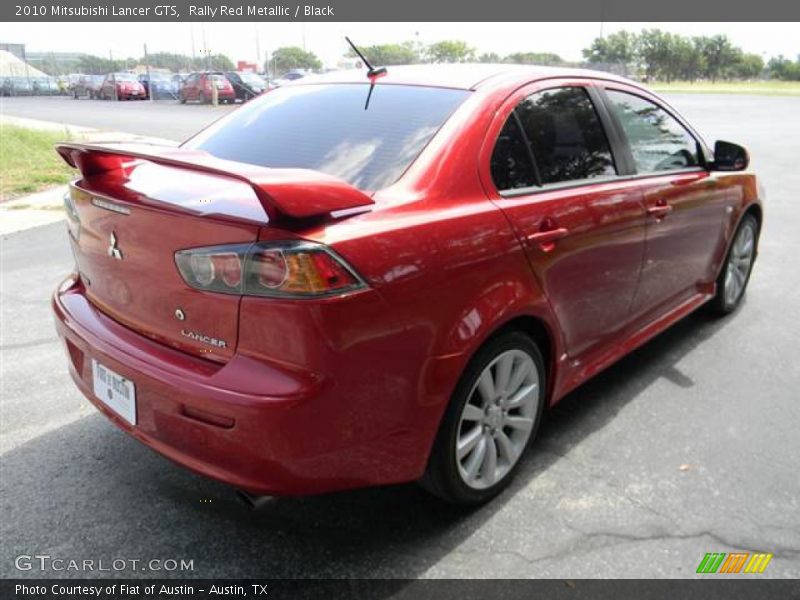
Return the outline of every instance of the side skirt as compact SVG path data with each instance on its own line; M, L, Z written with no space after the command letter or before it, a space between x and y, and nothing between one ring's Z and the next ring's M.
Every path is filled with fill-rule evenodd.
M555 390L551 399L550 406L554 405L568 393L601 371L607 368L693 312L714 297L714 287L712 283L710 293L707 289L688 298L667 313L643 327L635 331L625 339L585 361L575 361L563 366L568 372Z

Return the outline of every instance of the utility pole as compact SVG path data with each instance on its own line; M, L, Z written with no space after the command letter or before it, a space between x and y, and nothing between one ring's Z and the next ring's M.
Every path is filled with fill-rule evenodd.
M112 51L113 50L109 49L109 55L110 65L112 73L112 85L114 92L114 101L118 101L118 95L116 83L116 71L113 64L113 56Z
M205 30L204 23L201 23L201 27L202 43L203 47L202 51L205 56L206 70L210 70L210 56L206 42Z
M146 72L146 76L148 96L148 101L153 102L154 100L154 88L150 74L149 61L147 48L147 44L144 42L144 55Z

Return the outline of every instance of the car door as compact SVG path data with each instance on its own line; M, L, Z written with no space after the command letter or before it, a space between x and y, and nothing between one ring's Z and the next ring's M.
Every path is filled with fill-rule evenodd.
M112 75L107 75L104 80L101 86L100 97L103 99L115 99L115 88Z
M726 189L717 176L706 169L706 149L699 137L658 99L636 88L614 84L604 86L603 94L611 117L616 120L630 150L632 162L641 187L648 216L645 255L640 283L632 307L632 317L650 320L680 304L698 293L710 293L712 283L715 279L724 239L723 222L726 203Z
M515 93L499 112L490 134L493 140L489 170L489 193L498 206L505 212L526 250L534 274L548 298L557 317L569 357L579 364L579 358L613 340L626 327L642 263L645 234L645 213L641 193L636 182L624 179L630 167L615 148L618 142L602 103L590 83L582 79L534 84Z
M185 90L184 95L185 99L190 100L196 100L197 96L197 88L198 74L191 74L187 79L185 85Z

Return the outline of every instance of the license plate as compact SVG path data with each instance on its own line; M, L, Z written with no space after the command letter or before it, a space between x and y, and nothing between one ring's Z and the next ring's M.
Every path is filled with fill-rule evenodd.
M134 91L130 93L133 95L138 95L139 93L138 91Z
M96 397L116 413L132 425L136 425L136 400L134 383L120 375L93 359L92 363L93 379L93 390Z

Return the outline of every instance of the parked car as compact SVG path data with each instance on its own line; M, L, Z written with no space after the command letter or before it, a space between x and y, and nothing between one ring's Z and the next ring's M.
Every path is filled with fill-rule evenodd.
M218 101L221 103L230 103L234 102L236 98L236 94L231 83L222 72L197 72L189 75L184 81L180 91L179 98L182 104L188 101L196 101L202 104L211 102L213 93L212 86L217 90Z
M56 79L52 77L36 77L31 80L32 84L33 92L36 95L59 95L59 88Z
M78 99L81 97L98 98L100 93L100 89L105 79L104 75L82 75L76 80L71 89L71 94L74 99Z
M169 99L177 99L179 91L179 86L171 74L161 72L141 73L138 78L144 89L147 98L149 98L152 88L154 100L166 98Z
M111 73L106 76L97 94L100 99L109 100L145 100L146 96L144 88L135 75L131 73L121 72L116 73Z
M279 87L302 78L308 75L306 71L299 69L294 69L285 73L279 78L272 81L272 87Z
M762 219L761 188L743 147L721 140L712 148L664 99L632 81L595 71L492 65L391 67L383 77L366 80L362 71L307 78L265 94L218 120L179 148L63 143L57 152L83 173L65 200L76 269L57 289L52 304L72 377L80 389L113 423L172 460L253 494L301 494L417 480L446 500L463 503L485 502L507 485L537 430L541 414L582 383L704 304L721 316L740 306L756 256Z
M10 76L5 78L3 82L2 95L5 96L28 96L34 93L33 87L31 79L27 77Z
M224 74L233 87L237 100L247 101L263 93L266 89L266 84L265 80L255 73L250 72L228 71Z

